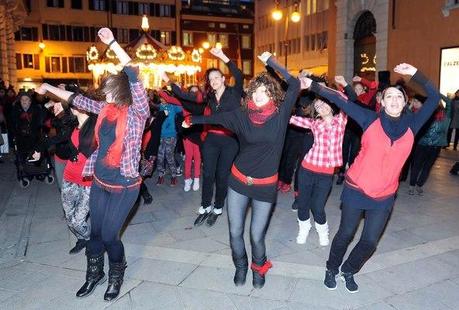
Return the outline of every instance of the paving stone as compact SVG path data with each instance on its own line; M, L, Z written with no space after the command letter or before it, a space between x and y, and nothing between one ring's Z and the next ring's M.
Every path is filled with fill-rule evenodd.
M237 308L230 297L225 293L208 290L193 289L183 288L178 289L179 296L183 304L183 309L198 310L204 309L213 310L232 310Z
M129 294L131 299L131 303L132 309L141 310L151 309L172 310L177 310L184 309L184 307L179 296L177 287L144 281L139 285L130 291Z

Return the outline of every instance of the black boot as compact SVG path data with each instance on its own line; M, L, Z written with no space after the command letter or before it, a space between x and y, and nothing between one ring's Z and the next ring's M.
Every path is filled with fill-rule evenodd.
M88 240L82 239L78 239L75 246L69 251L69 254L76 254L80 252L80 251L86 247L87 241Z
M456 162L453 166L449 172L452 175L458 175L459 169L459 162Z
M267 261L266 257L259 263L255 263L254 259L252 262L251 267L251 268L253 272L253 287L259 289L263 287L265 283L265 275L272 266L272 264L268 259Z
M104 283L106 279L104 271L104 253L94 256L90 255L86 252L87 258L87 262L86 281L76 294L77 297L84 297L90 295L94 290L97 285Z
M104 295L104 300L109 301L110 301L118 297L123 281L125 268L127 267L126 263L123 259L123 262L119 263L115 263L109 262L109 277L108 286L106 291Z
M233 256L233 262L236 268L235 273L233 280L236 286L240 286L244 285L246 281L246 277L248 269L248 259L246 254L244 254L244 256L240 258L237 258Z

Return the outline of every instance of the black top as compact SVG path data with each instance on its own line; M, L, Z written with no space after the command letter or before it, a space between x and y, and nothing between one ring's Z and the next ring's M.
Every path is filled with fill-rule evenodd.
M148 159L152 156L157 156L160 143L161 133L161 129L162 125L166 118L167 117L164 111L159 111L154 119L149 126L148 125L145 131L149 131L151 132L151 136L145 149L144 155L146 159Z
M345 112L349 117L353 118L364 131L376 120L380 118L383 129L386 135L393 141L397 140L403 136L409 128L416 135L438 106L440 96L437 90L425 76L418 70L412 78L417 83L422 86L428 97L423 106L418 112L413 113L408 110L402 112L401 116L397 118L390 117L382 110L378 113L362 107L355 103L342 97L339 93L323 87L313 81L311 86L311 90L333 102ZM393 205L395 198L395 194L383 200L376 200L355 189L345 185L342 192L341 200L353 207L361 209L390 209Z
M280 106L279 111L262 125L257 125L251 122L246 111L241 108L230 112L220 113L210 116L196 116L192 118L192 123L197 124L206 123L219 124L233 131L238 137L240 145L240 150L236 158L234 163L240 172L247 176L258 178L264 178L272 176L277 173L284 143L286 130L292 110L297 98L300 84L298 80L281 67L274 62L268 60L268 64L280 72L285 78L288 84L288 88L284 101ZM256 200L274 203L277 197L276 184L262 186L258 185L249 186L241 182L231 175L229 182L229 186L234 190L246 196Z

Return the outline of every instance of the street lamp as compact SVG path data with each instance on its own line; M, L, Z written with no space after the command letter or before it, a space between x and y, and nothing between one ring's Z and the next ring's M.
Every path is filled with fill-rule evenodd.
M293 23L298 23L301 19L301 15L299 12L299 6L298 1L294 1L294 10L290 16L286 15L285 18L284 44L284 63L286 69L287 67L287 60L288 42L287 37L288 39L289 18ZM276 21L280 21L283 17L283 13L281 9L280 10L280 5L279 0L276 0L276 7L272 12L272 18ZM288 0L286 0L286 4L288 4Z
M211 44L207 41L206 41L202 43L202 47L206 50L209 49L210 45Z

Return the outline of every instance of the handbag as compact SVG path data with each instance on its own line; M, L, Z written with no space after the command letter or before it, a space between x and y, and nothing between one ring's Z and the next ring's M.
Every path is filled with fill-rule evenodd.
M140 164L140 175L143 177L147 177L152 175L154 164L156 157L151 155L149 159L143 158L141 159Z

